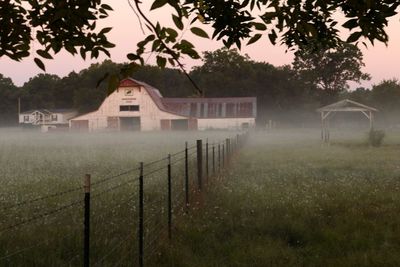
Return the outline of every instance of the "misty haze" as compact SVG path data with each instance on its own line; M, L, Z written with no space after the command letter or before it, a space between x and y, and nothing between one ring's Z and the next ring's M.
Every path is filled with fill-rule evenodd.
M236 267L320 267L400 267L400 79L397 66L400 53L398 32L400 1L338 1L182 0L122 1L100 0L79 1L63 0L8 0L0 4L0 267L116 266L205 267L217 266Z

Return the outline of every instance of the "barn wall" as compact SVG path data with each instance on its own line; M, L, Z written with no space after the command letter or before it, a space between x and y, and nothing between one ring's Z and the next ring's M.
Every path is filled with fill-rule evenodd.
M241 129L243 123L248 123L249 127L253 128L255 125L255 118L223 118L203 119L199 118L198 121L198 129L200 130L215 129Z
M97 111L72 119L75 120L89 120L89 130L91 131L107 129L107 117L141 117L141 130L145 131L156 130L161 130L160 119L178 119L183 117L168 113L160 110L145 89L141 87L123 87L115 91L109 96L105 100L101 105ZM139 105L139 111L120 111L120 105ZM130 95L125 94L129 91L131 91Z

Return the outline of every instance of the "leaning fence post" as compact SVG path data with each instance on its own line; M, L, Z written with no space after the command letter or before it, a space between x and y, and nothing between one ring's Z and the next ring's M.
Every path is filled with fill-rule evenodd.
M206 141L206 150L205 154L206 153L205 157L206 163L206 183L208 183L209 175L209 149L208 138Z
M202 170L203 166L202 161L202 140L197 140L197 167L198 185L198 189L201 190L202 188Z
M189 172L188 155L188 144L186 141L185 146L185 200L186 208L190 207L189 206Z
M90 261L90 194L91 176L90 174L86 174L84 178L84 267L89 267Z
M140 166L139 185L139 218L138 231L139 239L138 237L139 245L139 267L143 267L144 265L144 193L143 172L143 162L140 162Z
M168 154L168 169L167 167L168 175L168 237L170 241L172 238L172 197L171 178L171 156L172 155Z

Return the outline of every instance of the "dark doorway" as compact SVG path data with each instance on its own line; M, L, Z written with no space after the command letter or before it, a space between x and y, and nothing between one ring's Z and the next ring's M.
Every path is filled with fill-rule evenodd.
M140 117L120 117L120 130L123 131L140 131L141 127L140 126Z
M188 130L189 126L188 128L188 120L186 119L178 119L176 120L171 120L171 129L174 130Z

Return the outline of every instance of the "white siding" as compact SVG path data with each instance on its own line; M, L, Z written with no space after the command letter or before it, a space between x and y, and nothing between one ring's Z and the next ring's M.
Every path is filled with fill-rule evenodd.
M215 118L209 119L211 118L205 118L203 119L199 118L198 121L198 129L200 130L215 129L242 129L242 127L244 123L248 123L249 127L252 128L255 126L255 118Z
M97 111L77 117L71 120L89 120L89 131L102 130L107 129L107 117L140 117L141 121L141 130L145 131L154 130L160 130L160 119L179 119L184 117L165 112L159 109L145 89L140 87L124 87L114 91L111 95L106 98ZM139 111L120 111L120 105L139 105ZM132 90L133 94L129 96L125 94L128 90Z

